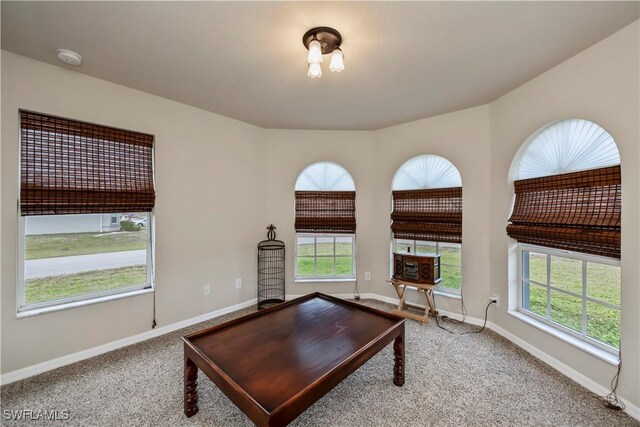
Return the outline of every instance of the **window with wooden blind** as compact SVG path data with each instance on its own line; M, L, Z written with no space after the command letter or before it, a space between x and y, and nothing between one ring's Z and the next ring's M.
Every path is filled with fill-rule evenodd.
M454 243L462 243L462 188L440 188L432 189L393 191L393 209L391 215L391 228L396 239L405 239Z
M355 207L355 191L295 191L295 202L296 206L295 211L295 228L297 233L333 233L354 234L356 230Z
M295 273L297 280L342 280L355 278L355 243L356 221L355 186L352 178L344 168L332 162L319 162L306 167L296 180L295 203L295 216L296 244Z
M402 165L395 174L393 182L391 222L391 229L393 236L393 252L431 253L441 255L442 266L441 271L443 280L438 287L443 290L459 293L462 285L462 186L461 177L456 167L445 158L433 155L422 155L409 160Z
M155 196L153 177L153 136L149 135L30 112L20 111L21 128L20 139L21 143L20 206L22 215L94 214L116 212L150 212L154 206Z
M23 267L20 272L18 299L18 311L24 313L49 311L76 305L80 301L92 302L151 290L153 281L152 256L152 213L155 202L153 159L154 139L152 135L83 122L29 111L20 111L20 210L22 235L20 250Z
M621 205L621 178L619 165L610 167L523 180L515 181L515 203L507 230L508 235L519 242L620 259Z
M541 323L541 330L550 327L575 346L575 337L591 348L617 354L619 348L620 326L620 285L621 201L622 191L619 153L611 135L595 123L580 119L570 119L554 123L533 136L516 167L515 202L506 233L518 242L518 311Z

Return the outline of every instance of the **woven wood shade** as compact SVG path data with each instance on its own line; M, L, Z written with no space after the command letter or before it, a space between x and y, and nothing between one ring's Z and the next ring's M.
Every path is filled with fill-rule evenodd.
M355 208L355 191L295 191L295 209L296 213L295 224L296 232L317 233L341 233L350 234L355 233L356 229Z
M395 238L455 243L462 243L462 187L393 191L393 210L391 216L392 223L391 227Z
M36 215L147 212L153 210L155 199L153 176L153 136L145 134L75 121L21 110L21 175L20 206L22 216Z
M620 258L621 179L620 166L603 168L531 179L515 181L516 202L507 229L507 234L520 242L561 249L615 258Z

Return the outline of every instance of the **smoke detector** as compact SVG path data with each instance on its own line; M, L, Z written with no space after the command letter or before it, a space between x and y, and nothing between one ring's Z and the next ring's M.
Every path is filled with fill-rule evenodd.
M70 50L64 49L57 49L57 58L61 61L69 65L77 66L81 65L82 61L82 56L79 54Z

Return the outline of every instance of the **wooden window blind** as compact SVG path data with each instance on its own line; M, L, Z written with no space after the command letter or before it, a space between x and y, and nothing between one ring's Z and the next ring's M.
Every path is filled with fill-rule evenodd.
M393 210L391 216L392 223L391 228L395 238L441 242L462 243L462 188L458 187L446 188L393 191Z
M295 226L296 232L317 233L338 233L353 234L356 230L355 207L355 191L295 191Z
M620 166L609 167L544 177L515 181L515 205L507 227L507 234L520 242L549 247L615 258L620 258L621 203L621 179Z
M22 216L39 215L138 212L149 212L154 207L155 197L153 177L153 136L145 134L24 111L20 111L21 129L20 135L21 147L20 207Z

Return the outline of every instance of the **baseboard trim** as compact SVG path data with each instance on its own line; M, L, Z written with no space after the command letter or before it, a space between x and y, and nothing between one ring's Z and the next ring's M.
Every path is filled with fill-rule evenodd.
M257 304L256 298L195 317L157 328L125 338L91 348L13 371L0 375L0 384L5 385L43 373L51 370L87 359L118 349L135 344L199 323Z
M492 322L488 320L486 327L510 341L554 369L582 386L588 390L599 395L604 395L609 394L610 390L594 381L562 362ZM634 419L640 420L640 408L625 399L620 398L625 405L625 412ZM396 305L400 302L398 299L370 293L371 294L363 294L362 298L367 298L374 299ZM445 315L453 319L462 320L462 314L450 312L438 308L438 312L442 315ZM482 326L485 320L467 316L464 322L475 325Z
M610 390L594 381L567 365L555 358L501 327L492 322L488 322L487 327L508 340L551 367L592 392L604 396L610 392ZM640 407L639 407L624 399L620 398L625 405L625 412L636 420L640 420Z
M7 373L0 376L0 384L5 385L67 365L74 363L153 338L245 308L257 304L256 298L247 301L198 316L105 344ZM601 395L606 395L609 390L567 365L490 321L485 326L505 338L556 370L592 392ZM398 305L399 299L373 293L360 294L361 299L372 299L391 304ZM626 406L625 412L636 420L640 420L640 408L625 399L621 399ZM439 309L440 313L457 320L462 320L461 314ZM475 325L481 326L485 320L467 316L465 322ZM344 299L353 299L353 293L331 295ZM287 301L304 295L286 295Z

